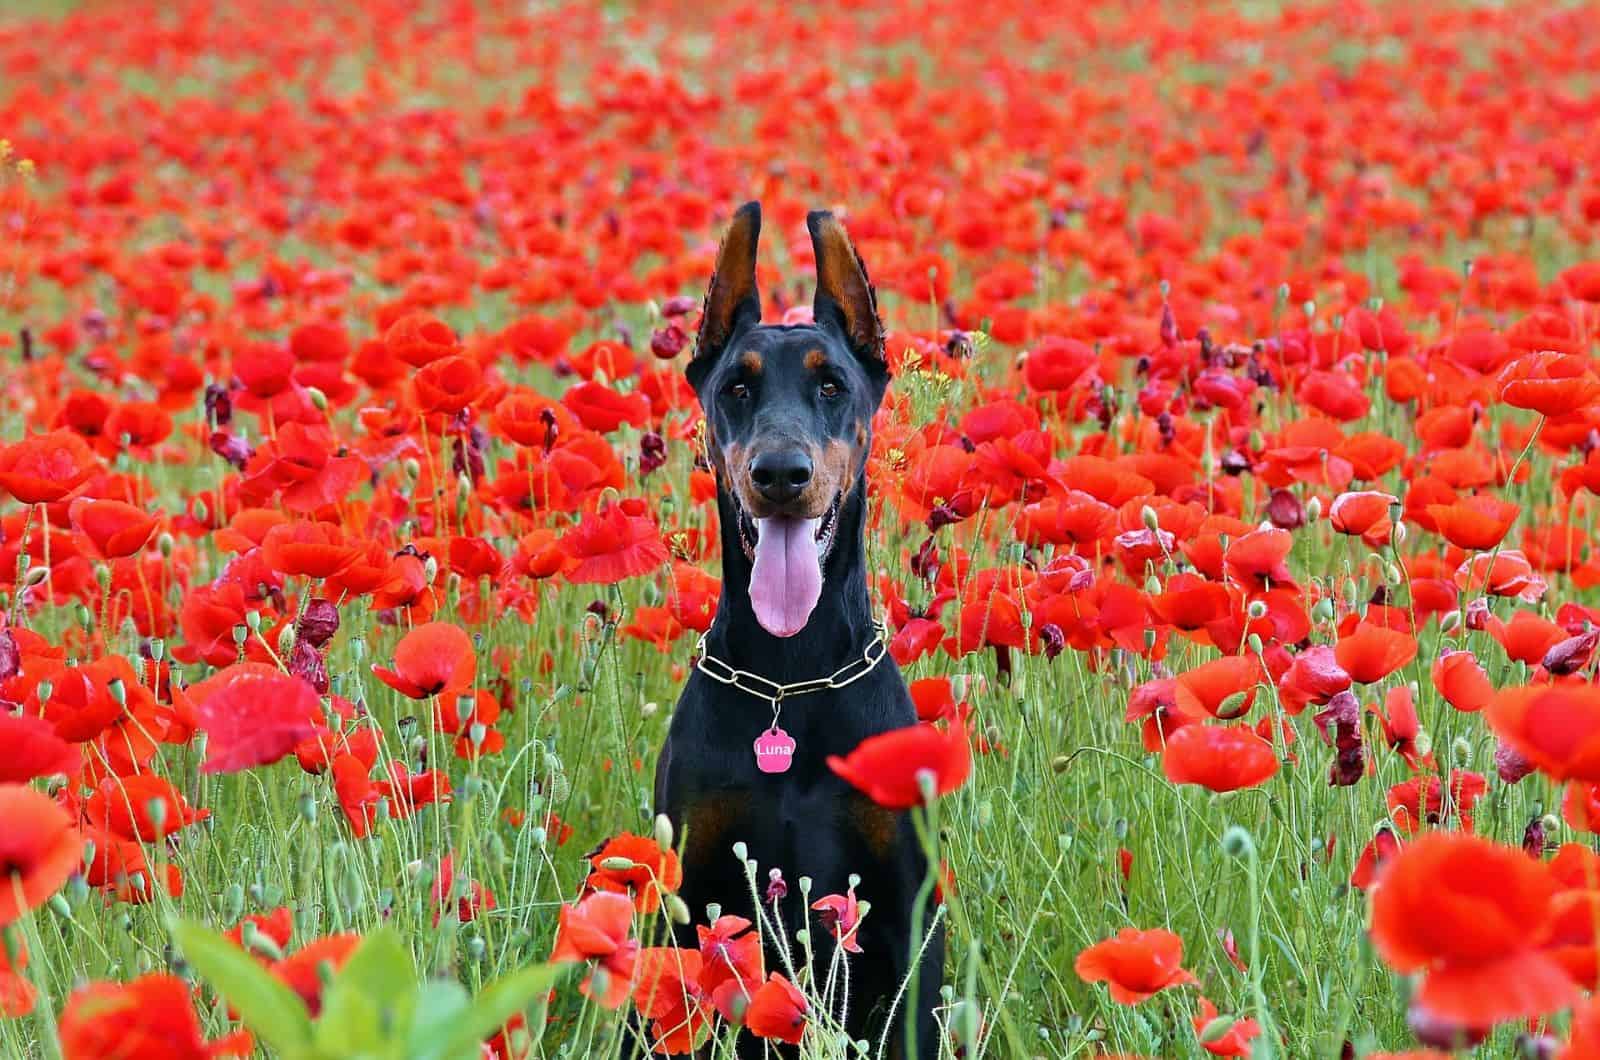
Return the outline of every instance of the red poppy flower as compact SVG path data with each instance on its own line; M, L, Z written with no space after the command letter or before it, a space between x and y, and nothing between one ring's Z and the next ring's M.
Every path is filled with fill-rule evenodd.
M349 959L362 942L360 934L346 932L330 935L310 941L295 952L273 963L269 968L270 973L298 995L313 1018L320 1015L326 981L324 968L336 974Z
M1426 510L1437 526L1438 533L1455 546L1469 550L1486 551L1499 545L1522 511L1521 507L1515 503L1484 494L1461 498L1449 504L1429 504Z
M586 428L605 434L614 431L625 424L641 428L650 421L650 401L644 394L636 392L623 394L598 382L584 381L572 386L562 398L562 402Z
M855 953L862 952L856 932L861 916L859 903L851 886L845 895L828 895L812 903L811 908L819 913L819 918L825 930L836 939L846 952Z
M57 430L44 434L32 435L8 446L0 447L0 487L24 504L56 503L73 494L99 470L98 458L82 437L70 430Z
M776 1040L795 1045L800 1044L810 1017L810 1007L803 994L785 977L774 971L769 978L753 995L744 1017L744 1027L758 1038Z
M1259 1036L1260 1028L1256 1020L1241 1017L1234 1020L1223 1033L1201 1042L1203 1048L1212 1055L1228 1057L1248 1057L1251 1053L1253 1041ZM1203 1035L1212 1025L1219 1013L1214 1003L1202 996L1198 1001L1199 1011L1191 1020L1196 1035Z
M1330 524L1335 531L1344 534L1361 536L1368 545L1376 548L1388 543L1391 529L1390 515L1392 508L1399 501L1392 495L1377 490L1341 494L1333 500L1328 512Z
M641 1015L652 1021L651 1052L664 1055L680 1055L690 1053L710 1026L714 1014L701 983L703 959L698 951L668 946L641 949L637 955L632 997Z
M1181 967L1184 943L1178 935L1162 929L1142 930L1130 927L1121 929L1116 936L1090 946L1079 953L1074 963L1075 973L1086 982L1108 982L1111 1000L1124 1005L1136 1004L1165 989L1196 982L1195 976Z
M1190 713L1202 712L1224 720L1240 718L1249 712L1254 702L1258 683L1262 676L1259 660L1253 655L1223 656L1177 675L1175 692L1178 708Z
M207 1043L195 1010L191 985L174 975L148 974L126 983L92 982L76 990L68 999L57 1027L64 1060L202 1060L222 1056L250 1056L255 1050L249 1034L240 1033Z
M1352 681L1359 684L1376 683L1415 659L1418 647L1415 637L1410 634L1368 622L1360 622L1352 632L1338 641L1334 648L1337 664L1350 675Z
M655 521L642 498L629 498L585 517L579 525L562 536L558 545L574 562L567 572L568 581L580 584L592 583L609 584L648 573L669 562L670 556Z
M90 500L81 498L71 503L70 514L74 527L90 539L99 555L107 559L119 559L135 555L143 549L159 524L159 518L131 505L113 500Z
M828 767L882 807L906 809L925 803L921 777L930 777L933 793L940 796L956 791L965 783L971 772L971 750L964 724L957 718L943 731L925 723L880 734L863 740L847 757L827 756Z
M33 1012L37 999L37 990L24 974L30 959L24 940L17 938L14 943L16 954L13 959L5 947L0 947L0 1018L20 1018Z
M640 913L652 914L660 909L662 894L675 892L682 882L682 867L677 852L670 849L663 851L654 839L623 832L610 839L589 857L591 870L584 883L585 893L600 891L628 895ZM627 863L626 867L615 867L618 859Z
M75 774L82 764L80 750L58 736L53 726L36 716L0 713L0 747L6 748L4 755L0 755L0 785L23 784L35 779L58 774Z
M1600 688L1587 682L1533 685L1502 689L1489 704L1484 716L1492 730L1505 742L1551 779L1600 783Z
M484 393L486 388L482 366L474 359L463 356L449 356L428 363L413 377L412 382L418 408L425 412L454 415L473 403Z
M1372 940L1382 959L1398 972L1425 974L1416 1001L1430 1013L1470 1028L1485 1028L1503 1020L1540 1016L1572 1005L1580 994L1557 960L1541 948L1551 929L1556 884L1547 866L1517 850L1461 833L1436 832L1425 835L1404 847L1379 875L1372 902Z
M1295 584L1284 561L1293 547L1293 536L1289 531L1272 528L1251 531L1230 542L1224 554L1224 567L1229 577L1248 592L1259 592L1274 586L1294 588Z
M167 779L150 773L141 773L130 776L106 778L84 805L86 819L122 839L154 842L210 816L210 810L193 808L182 793Z
M615 1009L628 997L640 944L629 937L633 925L634 905L625 895L602 891L588 895L573 905L563 905L560 910L556 939L550 959L555 962L594 962L594 969L580 986L580 992L608 1009Z
M307 520L297 520L273 526L265 532L261 547L264 560L275 571L286 576L301 576L320 579L334 577L361 557L357 546L349 541L337 524Z
M0 929L13 922L26 912L40 906L82 867L83 838L66 812L47 796L26 786L0 783L0 819L7 823L0 831Z
M462 693L470 689L475 681L477 660L471 639L459 626L443 622L429 622L418 626L402 638L395 648L393 670L373 664L373 673L387 685L409 698L418 699Z
M1464 651L1443 651L1436 659L1431 671L1432 682L1435 688L1451 706L1460 711L1470 713L1482 710L1494 696L1495 690L1486 673L1471 653Z
M1547 416L1563 416L1582 409L1600 396L1600 378L1595 377L1588 357L1568 355L1549 350L1541 350L1516 359L1505 365L1498 377L1498 395L1500 400L1513 407L1535 411Z
M194 703L198 727L207 733L206 758L201 768L203 773L227 773L274 763L294 751L300 742L314 735L322 722L321 699L307 681L262 663L237 663L179 694Z
M389 355L415 368L421 368L428 364L456 353L460 347L454 332L442 321L425 312L415 312L401 317L390 325L383 337L383 342Z
M1182 726L1170 734L1162 758L1163 771L1168 780L1175 784L1194 783L1215 792L1224 792L1259 785L1277 773L1279 764L1272 745L1247 726L1215 726L1195 724Z

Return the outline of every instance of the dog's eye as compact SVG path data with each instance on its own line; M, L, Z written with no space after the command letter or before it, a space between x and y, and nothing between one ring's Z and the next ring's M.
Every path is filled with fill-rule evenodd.
M727 393L736 400L742 401L748 399L750 395L750 391L748 386L741 382L735 382L729 386Z
M832 381L824 381L820 384L819 391L824 398L836 398L842 394L842 388L836 383Z

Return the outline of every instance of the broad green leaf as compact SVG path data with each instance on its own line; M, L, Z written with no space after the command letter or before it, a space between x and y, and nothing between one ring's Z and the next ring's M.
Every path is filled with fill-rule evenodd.
M311 1047L311 1023L303 1002L290 988L275 978L241 949L219 934L193 922L179 920L171 923L170 930L184 957L239 1014L241 1019L260 1039L286 1058L305 1054Z
M418 996L408 1042L407 1056L422 1060L438 1060L449 1055L442 1051L454 1028L470 1009L471 999L465 987L453 980L433 980L423 986Z
M419 1019L411 1037L411 1056L452 1060L457 1056L475 1057L478 1043L501 1028L510 1018L541 1000L571 969L572 965L542 964L528 967L504 976L481 991L468 1010L445 1023Z
M319 1047L345 1057L360 1052L380 1052L401 1056L399 1045L409 1035L419 987L413 955L393 929L385 927L366 936L325 992L323 1008L316 1025L316 1039Z

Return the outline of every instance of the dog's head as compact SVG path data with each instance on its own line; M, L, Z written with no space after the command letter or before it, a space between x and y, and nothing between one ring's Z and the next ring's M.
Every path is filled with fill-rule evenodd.
M748 203L737 211L719 250L688 375L705 413L707 454L736 523L738 542L751 567L749 594L758 622L773 635L787 637L801 631L818 600L843 511L859 500L873 417L890 376L884 354L884 331L864 266L839 222L827 211L814 211L807 216L818 272L812 324L785 326L762 325L755 266L761 219L759 203Z

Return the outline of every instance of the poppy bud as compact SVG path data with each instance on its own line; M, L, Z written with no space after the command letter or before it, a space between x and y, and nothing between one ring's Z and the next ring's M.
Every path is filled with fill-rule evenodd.
M682 898L676 894L669 894L664 895L663 903L667 910L669 918L676 924L686 925L692 922L691 912Z
M277 640L277 649L280 656L289 654L296 644L296 634L293 626L285 626L280 630Z
M28 568L23 579L23 588L30 588L38 585L49 577L49 568L40 566ZM109 584L109 570L107 570L107 584Z
M654 701L647 701L641 708L641 714L645 717L652 717L659 709L659 705Z
M1146 528L1153 532L1160 530L1158 515L1154 508L1148 504L1141 507L1141 521Z
M402 470L407 479L414 482L420 477L421 467L420 463L414 458L408 458L402 462Z
M307 386L305 390L312 404L318 411L326 412L329 406L329 403L325 393L315 386Z
M125 685L122 679L119 677L110 680L107 685L107 690L113 700L120 706L126 706L126 690Z
M47 903L52 912L63 920L70 922L74 922L74 916L70 905L67 900L61 893L51 896ZM9 934L7 937L9 942Z
M1316 602L1312 609L1312 619L1319 624L1332 621L1335 616L1335 608L1332 599L1324 596Z
M1222 849L1229 857L1242 858L1254 851L1254 844L1248 832L1240 826L1235 825L1228 828L1222 838Z
M1316 312L1316 303L1312 300L1307 300L1301 305L1305 316L1309 319L1315 318Z
M654 836L659 849L665 854L673 849L674 831L671 820L664 814L657 814L654 821Z
M1274 526L1284 530L1295 530L1306 522L1303 508L1298 498L1286 489L1274 489L1266 506L1266 514L1268 519Z
M319 598L312 601L301 616L297 624L299 636L311 646L319 649L325 646L338 631L340 622L338 609L326 599Z
M158 549L163 558L171 558L175 546L175 541L171 534L163 531L157 538L157 543Z
M1533 764L1512 746L1502 742L1497 744L1493 757L1497 773L1501 780L1508 784L1515 784L1534 772L1535 768Z
M307 822L314 824L317 818L317 803L314 797L310 793L299 796L297 810L301 818Z
M1316 497L1312 497L1304 506L1305 519L1307 523L1315 522L1320 519L1322 512L1322 504L1320 498Z

